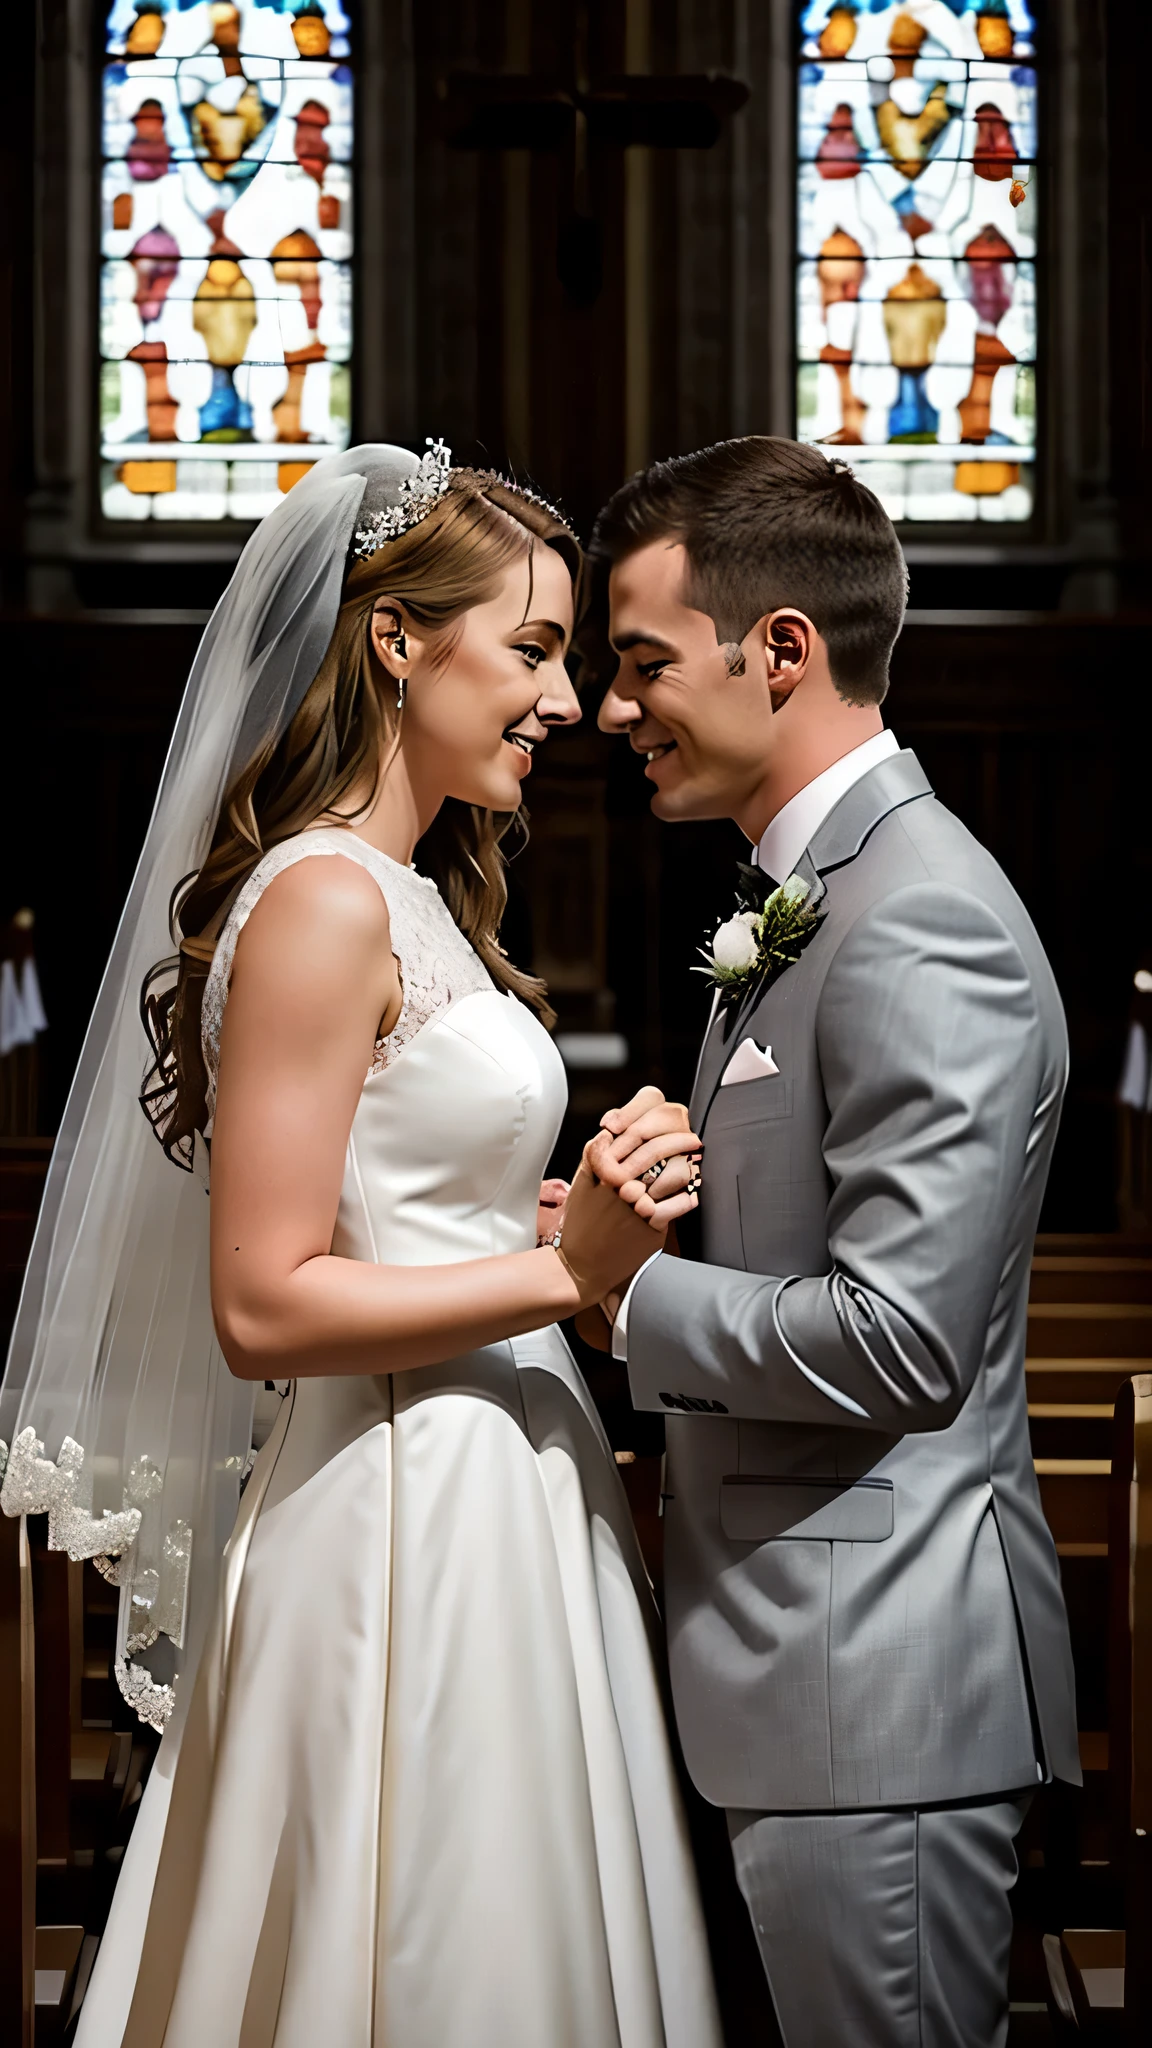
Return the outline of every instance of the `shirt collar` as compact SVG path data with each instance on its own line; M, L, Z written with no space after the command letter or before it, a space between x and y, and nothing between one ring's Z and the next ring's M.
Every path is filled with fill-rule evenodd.
M767 826L756 852L757 865L779 883L786 880L824 821L846 792L878 763L899 752L899 744L891 731L886 729L860 744L816 777L788 801Z

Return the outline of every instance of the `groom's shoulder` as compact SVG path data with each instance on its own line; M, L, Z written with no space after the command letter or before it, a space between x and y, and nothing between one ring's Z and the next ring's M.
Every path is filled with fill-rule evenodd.
M903 890L922 891L935 902L940 917L958 914L965 900L977 914L989 915L1008 932L1033 974L1048 979L1050 972L1043 948L1024 903L994 856L953 812L931 792L890 812L880 823L853 866L850 919L865 915L870 907Z
M894 890L930 882L981 895L1011 891L1011 886L994 859L956 815L949 810L927 786L912 799L894 804L873 821L847 858L834 858L829 864L816 860L832 898L857 912Z
M919 881L933 882L976 897L992 908L1002 907L1023 913L1023 904L1001 866L973 832L931 792L923 800L903 806L884 821L894 829L884 835L883 861L891 879L899 875L910 884Z

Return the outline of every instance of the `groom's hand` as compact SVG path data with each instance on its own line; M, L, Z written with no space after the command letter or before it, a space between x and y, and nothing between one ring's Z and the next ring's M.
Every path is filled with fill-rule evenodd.
M690 1127L685 1105L667 1102L659 1089L648 1085L623 1107L609 1111L601 1121L601 1134L587 1150L596 1176L612 1185L637 1216L659 1231L697 1206L700 1181L701 1142Z
M559 1177L542 1182L539 1196L537 1222L537 1248L551 1242L556 1232L562 1228L566 1204L570 1189L569 1183Z

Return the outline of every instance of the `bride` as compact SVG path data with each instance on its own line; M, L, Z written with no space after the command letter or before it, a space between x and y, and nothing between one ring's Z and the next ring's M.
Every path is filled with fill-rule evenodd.
M47 1508L54 1544L93 1558L122 1587L118 1679L142 1716L165 1728L79 2025L85 2048L713 2048L720 2041L701 1919L662 1711L650 1596L610 1449L556 1322L626 1282L696 1196L693 1134L654 1089L636 1100L635 1210L582 1163L563 1212L536 1209L566 1095L542 985L513 968L496 941L505 892L495 816L515 816L535 745L580 714L564 669L581 555L562 519L527 491L463 468L439 445L426 457L371 445L319 463L254 534L206 634L63 1126L18 1322L5 1396L16 1422L2 1501L10 1513ZM274 1383L277 1415L235 1506L252 1439L252 1390ZM138 1108L139 985L156 1059ZM179 956L162 963L161 909L172 890Z

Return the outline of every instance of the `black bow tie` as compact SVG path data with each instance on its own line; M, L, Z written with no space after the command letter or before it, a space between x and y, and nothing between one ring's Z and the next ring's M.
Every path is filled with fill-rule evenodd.
M761 867L741 862L737 864L737 892L741 909L758 911L762 910L768 898L778 886L774 878Z

